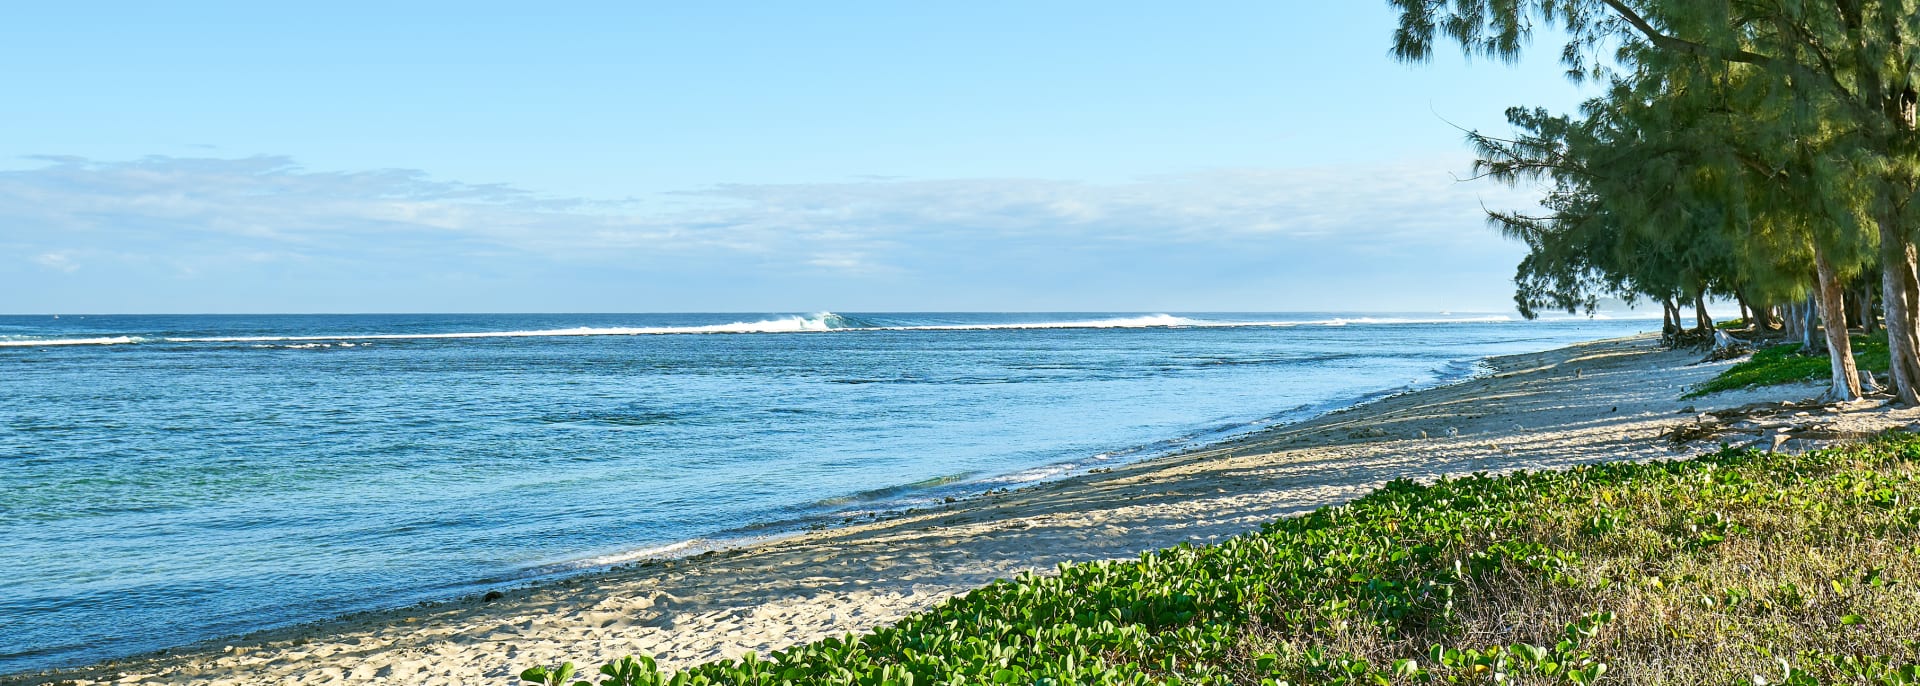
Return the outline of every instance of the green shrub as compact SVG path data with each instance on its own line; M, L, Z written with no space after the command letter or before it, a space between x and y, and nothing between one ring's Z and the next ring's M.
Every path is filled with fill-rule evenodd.
M1748 359L1732 366L1714 378L1690 390L1682 397L1693 398L1720 391L1827 379L1832 374L1828 355L1800 355L1798 343L1761 348ZM1860 369L1885 374L1890 369L1886 338L1883 332L1872 337L1856 335L1851 337L1856 366Z
M997 582L865 635L832 638L759 657L716 661L666 676L644 658L602 667L600 684L1204 684L1783 683L1920 684L1919 599L1906 584L1920 576L1920 482L1915 469L1920 439L1905 435L1793 457L1731 450L1685 462L1607 463L1560 471L1468 476L1424 485L1401 479L1346 505L1327 507L1209 546L1177 546L1131 559L1060 566L1058 573ZM569 679L570 667L526 672L528 681L552 685Z

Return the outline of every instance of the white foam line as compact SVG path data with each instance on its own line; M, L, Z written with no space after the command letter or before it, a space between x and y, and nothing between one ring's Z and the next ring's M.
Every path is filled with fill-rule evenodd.
M774 333L819 333L841 331L960 331L1070 329L1173 328L1275 328L1321 326L1480 323L1514 322L1514 318L1505 316L1422 318L1369 317L1339 318L1315 320L1235 321L1202 320L1164 314L1096 320L1018 323L873 326L836 326L842 317L829 312L808 317L798 316L769 320L698 326L662 327L580 327L559 329L477 332L318 335L306 336L233 336L144 338L129 336L95 338L14 340L0 341L0 347L131 344L154 340L177 343L248 343L501 338Z
M654 547L589 558L547 567L574 568L584 568L603 567L650 558L667 556L705 542L703 539L689 539L680 542Z
M377 340L419 340L532 337L554 337L734 333L782 333L832 331L824 317L793 317L784 319L688 327L580 327L563 329L486 332L461 332L405 334L359 334L314 336L184 337L169 337L162 340L169 342L279 342Z
M129 336L90 338L78 339L56 339L8 340L0 342L0 347L30 347L53 346L90 345L112 345L137 343L144 340Z

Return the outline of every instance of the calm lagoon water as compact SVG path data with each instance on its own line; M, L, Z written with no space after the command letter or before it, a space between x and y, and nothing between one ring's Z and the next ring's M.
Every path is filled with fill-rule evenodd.
M1513 321L1497 316L1281 314L681 314L664 315L0 316L0 667L0 673L73 665L297 622L451 596L605 564L693 539L726 540L1146 457L1401 390L1469 375L1477 359L1658 328L1649 320Z

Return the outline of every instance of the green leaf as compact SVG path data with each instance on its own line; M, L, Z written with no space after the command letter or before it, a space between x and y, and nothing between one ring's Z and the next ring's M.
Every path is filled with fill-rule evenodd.
M519 676L524 681L544 686L547 682L547 669L543 666L535 666L522 671Z
M1405 678L1412 678L1418 675L1421 671L1418 661L1413 659L1402 659L1396 661L1393 666L1393 673L1397 676Z

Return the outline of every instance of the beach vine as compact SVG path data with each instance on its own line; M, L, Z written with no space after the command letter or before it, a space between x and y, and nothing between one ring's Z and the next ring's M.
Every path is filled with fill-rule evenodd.
M1425 483L1396 480L1355 501L1282 520L1214 545L1182 545L1126 560L1089 562L993 583L887 627L669 673L645 656L626 658L577 680L572 664L528 669L521 678L545 686L583 684L609 686L728 684L1427 684L1741 683L1745 684L1920 683L1920 598L1911 582L1920 572L1920 438L1904 435L1798 455L1726 450L1690 461L1596 464L1563 471L1476 474Z

